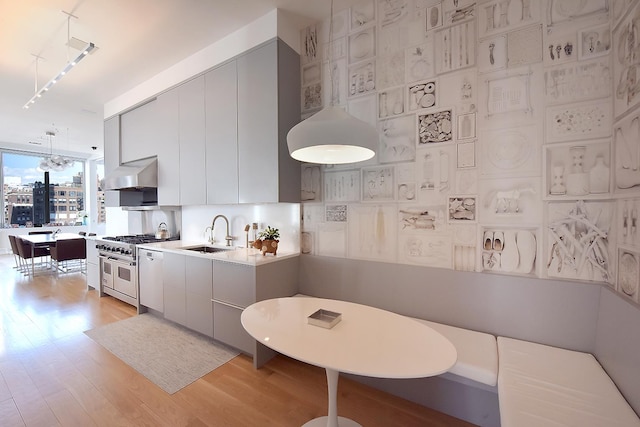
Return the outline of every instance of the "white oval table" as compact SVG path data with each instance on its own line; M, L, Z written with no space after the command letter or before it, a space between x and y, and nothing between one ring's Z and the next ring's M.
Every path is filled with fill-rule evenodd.
M246 308L241 315L242 326L259 342L285 355L313 365L325 368L328 386L328 415L310 421L303 426L327 426L331 427L360 426L354 421L337 415L337 388L339 372L379 378L417 378L438 375L448 371L457 361L457 352L452 343L433 329L408 317L368 306L342 301L305 297L290 297L260 301ZM341 321L330 329L310 324L307 317L319 309L341 313Z

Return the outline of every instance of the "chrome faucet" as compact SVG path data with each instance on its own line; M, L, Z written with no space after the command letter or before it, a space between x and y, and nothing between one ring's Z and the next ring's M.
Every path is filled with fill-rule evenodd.
M225 238L226 242L226 246L231 246L231 242L234 238L230 235L229 228L229 222L227 218L223 215L216 215L213 220L210 229L211 227L211 236L210 240L212 243L213 239L213 232L215 225L216 219L220 218L224 219L226 223L226 233Z

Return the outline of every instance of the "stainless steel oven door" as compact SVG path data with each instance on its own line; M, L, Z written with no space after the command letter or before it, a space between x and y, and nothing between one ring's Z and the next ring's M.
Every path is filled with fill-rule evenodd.
M101 256L101 279L103 287L106 287L137 300L137 269L135 261L126 261L106 256Z

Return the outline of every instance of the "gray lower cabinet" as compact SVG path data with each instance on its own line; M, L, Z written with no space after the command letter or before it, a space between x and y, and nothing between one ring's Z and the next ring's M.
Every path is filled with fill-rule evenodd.
M98 250L96 247L96 241L93 239L86 239L86 263L87 269L86 273L87 286L90 288L100 290L100 278L99 255Z
M167 319L208 336L213 337L212 277L212 263L211 259L165 252L163 261L164 309L164 317Z
M245 331L241 323L241 315L244 308L258 301L273 298L291 296L297 293L298 271L299 257L294 257L263 265L253 266L215 260L213 264L213 286L214 338L253 356L255 366L260 366L268 360L275 354L272 350L257 342Z

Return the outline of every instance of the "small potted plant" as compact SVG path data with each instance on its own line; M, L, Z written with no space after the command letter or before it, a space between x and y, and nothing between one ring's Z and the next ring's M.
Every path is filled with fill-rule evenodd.
M272 253L276 255L280 235L278 229L267 226L267 228L263 231L258 234L258 239L253 244L256 249L260 249L264 257L268 253Z

